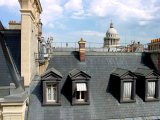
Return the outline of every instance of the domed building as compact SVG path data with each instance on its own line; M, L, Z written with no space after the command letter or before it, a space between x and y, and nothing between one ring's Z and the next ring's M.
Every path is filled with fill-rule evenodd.
M104 47L111 48L117 48L115 47L119 46L120 37L119 36L116 29L113 27L113 23L111 21L110 26L107 32L106 33L106 37L104 39Z

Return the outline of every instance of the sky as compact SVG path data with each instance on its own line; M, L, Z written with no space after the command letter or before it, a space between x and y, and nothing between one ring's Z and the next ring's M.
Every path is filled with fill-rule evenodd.
M88 42L93 43L103 43L104 38L107 31L109 27L110 22L112 21L113 25L116 29L120 37L120 41L123 45L123 43L130 43L134 41L137 42L139 41L144 44L149 43L151 39L160 37L160 0L41 0L43 11L41 17L43 25L43 35L46 39L51 36L53 37L54 41L58 43L62 42L64 43L69 42L67 43L74 42L72 43L79 41L81 37ZM20 8L18 0L4 0L0 0L0 19L5 27L8 27L8 22L11 20L16 20L18 23L20 20Z

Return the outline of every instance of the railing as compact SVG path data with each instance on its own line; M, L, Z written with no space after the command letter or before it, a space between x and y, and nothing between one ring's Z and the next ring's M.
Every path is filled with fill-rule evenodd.
M86 51L97 51L112 52L122 52L126 50L130 45L131 48L131 44L127 44L121 43L121 44L114 47L114 50L111 46L110 48L108 47L103 47L104 44L102 43L86 42L85 49L86 47ZM55 51L77 51L79 50L79 46L77 42L57 42L55 43L56 42L52 43L52 48L53 46L52 52ZM146 44L141 44L139 45L143 46L144 50L143 48L144 51L148 51L148 45Z
M51 54L45 53L34 53L35 59L35 61L37 61L41 63L45 62L45 60L49 59L50 55Z

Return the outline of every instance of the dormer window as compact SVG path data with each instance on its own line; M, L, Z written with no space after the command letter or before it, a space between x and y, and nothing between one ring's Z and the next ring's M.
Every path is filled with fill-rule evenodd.
M117 68L111 75L111 80L110 78L111 84L110 88L111 87L110 91L113 95L114 96L118 99L120 103L131 102L135 102L135 90L136 76L130 71L125 69Z
M60 94L61 82L62 76L60 72L53 68L52 68L48 70L47 70L43 76L42 74L41 80L42 78L43 88L43 105L60 105Z
M69 77L70 76L72 83L72 105L85 104L89 104L89 80L91 77L87 74L86 73L76 69L75 69L73 70L69 73Z
M156 72L155 71L150 69L139 68L137 69L136 69L135 73L137 76L138 77L137 82L136 88L137 90L137 94L145 101L154 101L159 100L159 81L160 75Z

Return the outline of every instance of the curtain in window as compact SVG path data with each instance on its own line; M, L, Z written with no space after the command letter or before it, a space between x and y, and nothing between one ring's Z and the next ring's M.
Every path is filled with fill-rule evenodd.
M131 99L131 92L132 86L132 82L124 82L124 89L123 94L123 98Z
M155 82L148 82L148 97L155 97Z
M87 91L86 83L78 83L76 84L77 90L78 91Z

